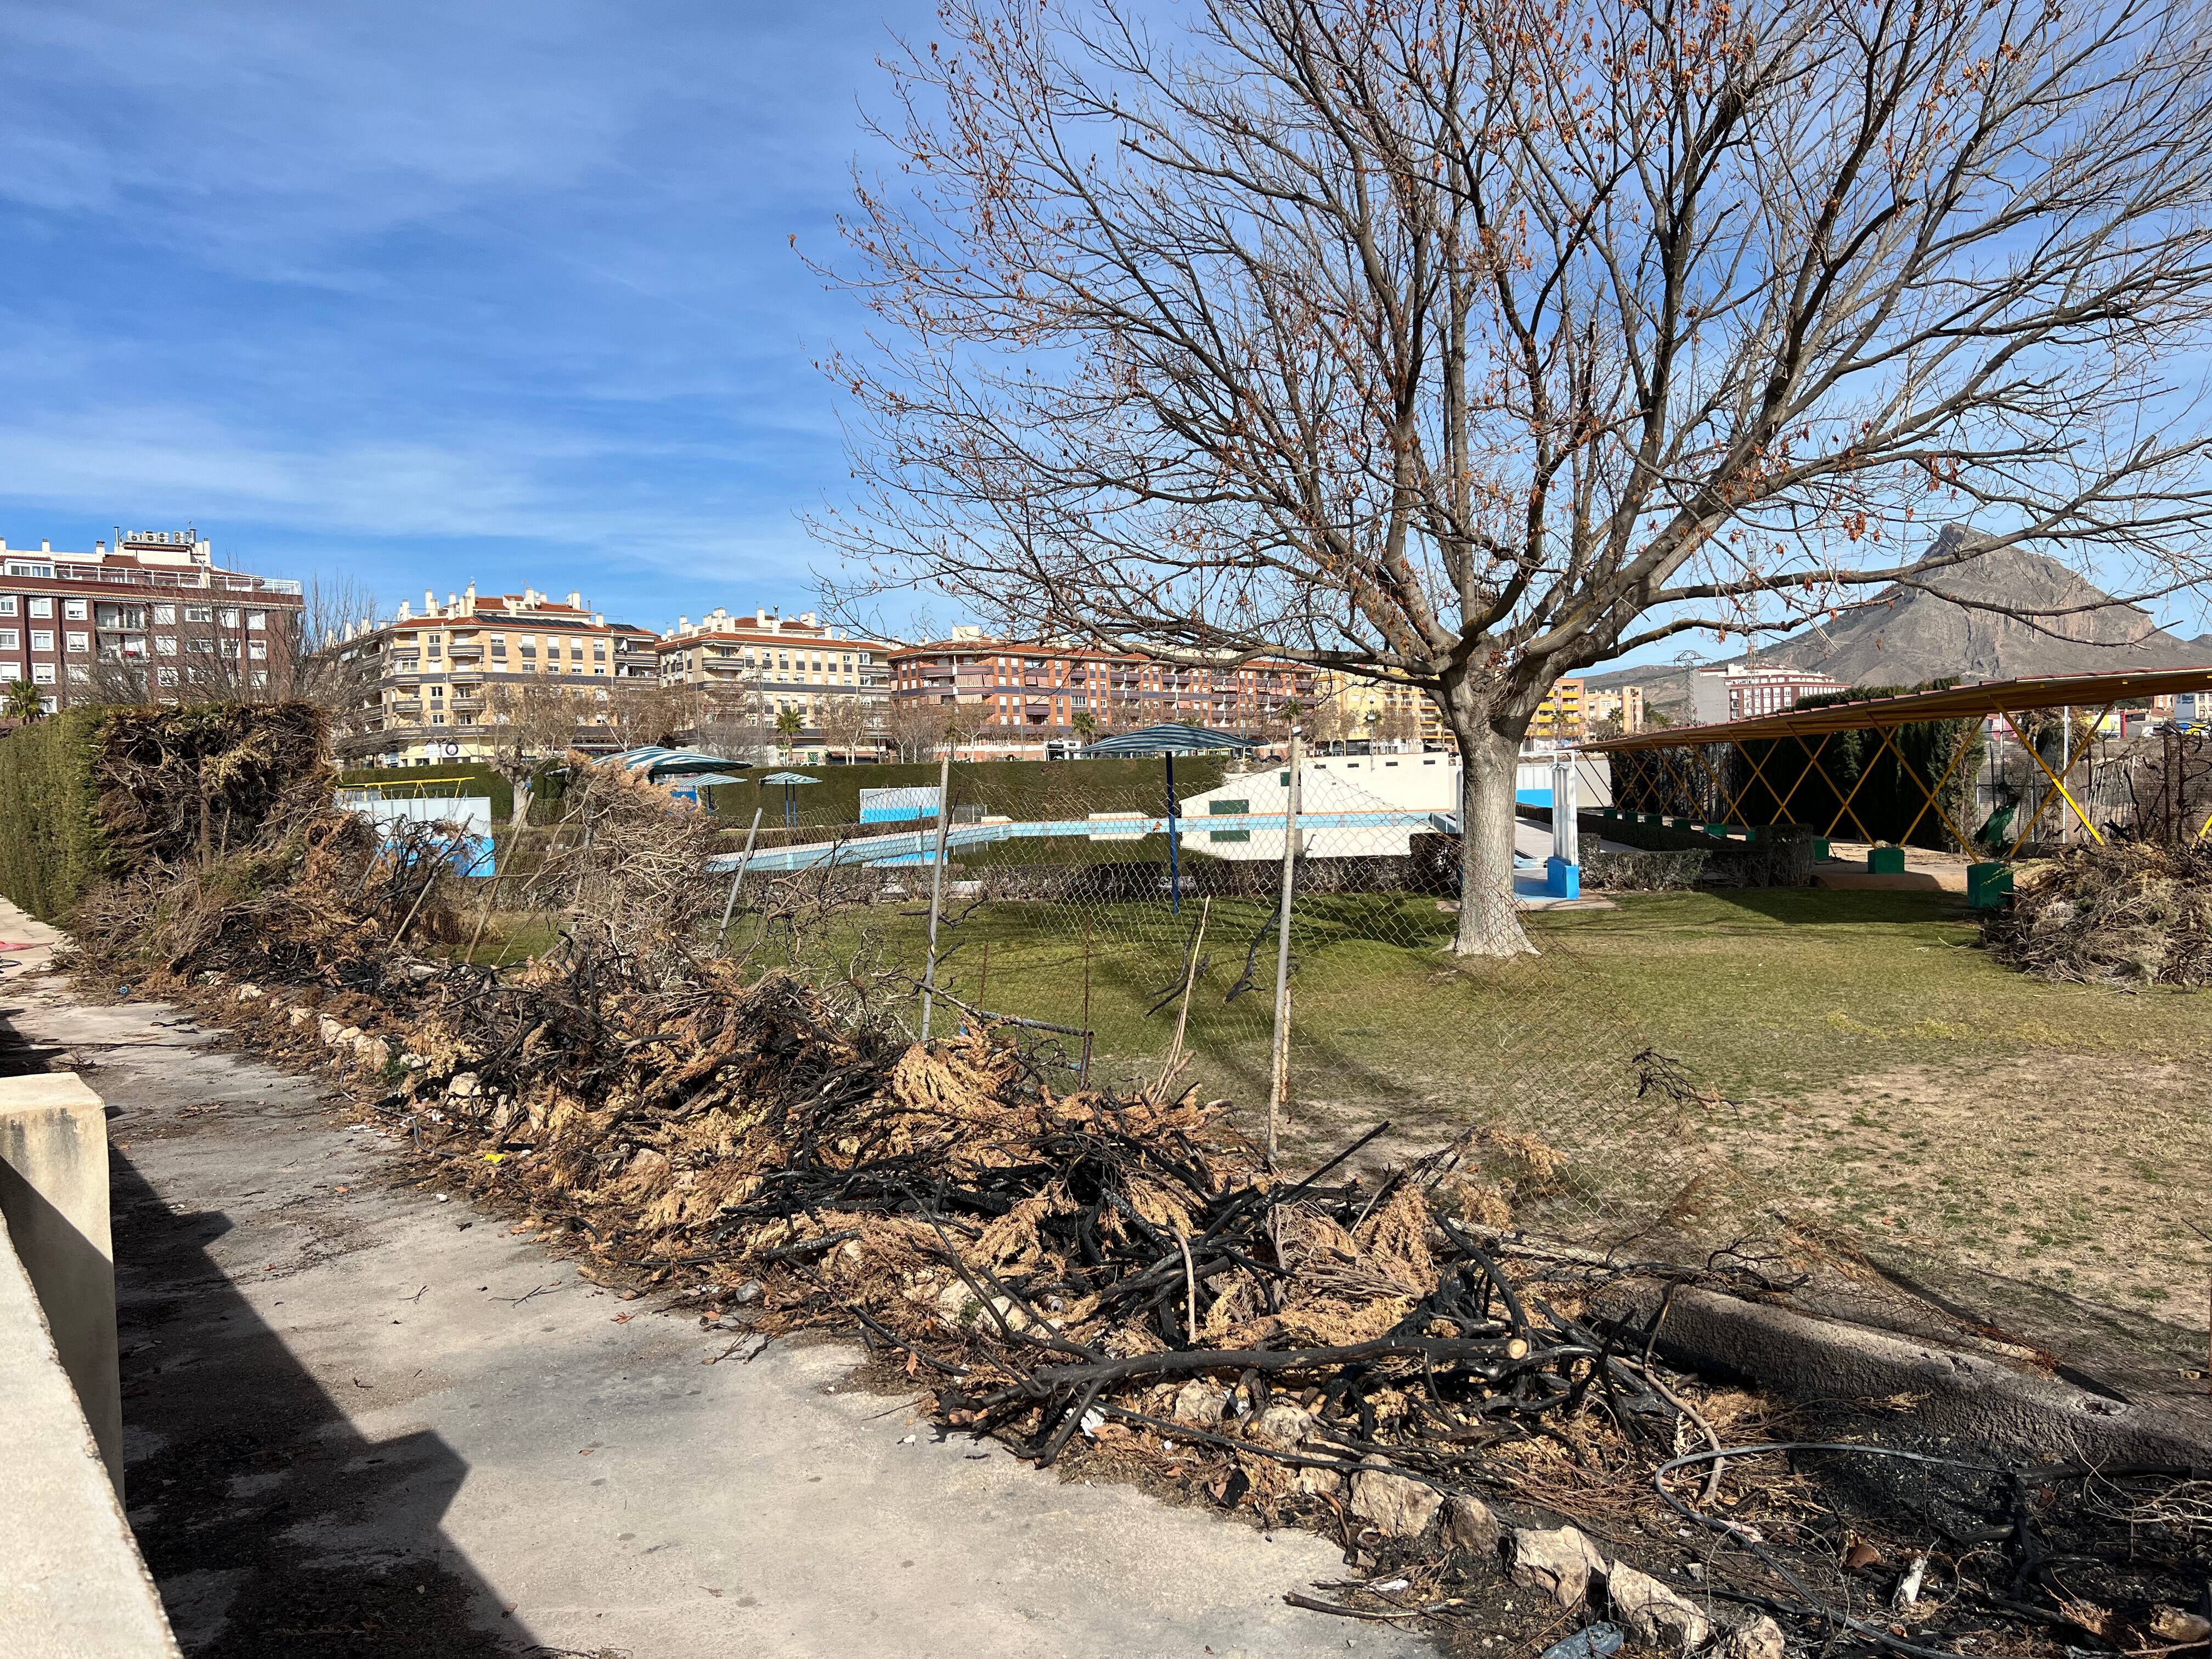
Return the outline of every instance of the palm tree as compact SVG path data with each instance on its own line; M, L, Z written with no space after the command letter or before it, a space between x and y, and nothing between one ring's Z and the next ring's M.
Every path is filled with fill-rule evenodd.
M1097 720L1088 710L1076 712L1073 717L1072 724L1075 731L1086 744L1095 742L1097 730Z
M779 710L775 724L778 746L783 752L786 761L789 760L793 741L804 729L805 722L801 713L796 707L787 704Z
M42 717L45 712L42 693L38 686L29 680L16 680L8 684L3 711L9 719L24 722L33 721Z

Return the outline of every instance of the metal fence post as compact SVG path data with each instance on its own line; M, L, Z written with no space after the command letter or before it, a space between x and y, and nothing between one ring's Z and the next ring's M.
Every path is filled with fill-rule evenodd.
M765 807L757 807L732 884L718 935L717 953L724 948L741 884L753 851L756 839Z
M1170 865L1171 915L1179 918L1180 902L1178 811L1174 771L1174 752L1170 750L1164 752L1166 797L1167 838Z
M1272 1075L1267 1127L1267 1155L1272 1167L1277 1157L1279 1122L1287 1109L1289 1022L1291 1014L1289 932L1294 894L1301 789L1301 732L1294 726L1290 735L1283 860L1280 882L1276 995L1273 1017Z
M952 752L949 741L942 758L933 868L932 892L927 926L927 946L920 1033L921 1041L927 1042L930 1033L938 952L937 947L944 883L947 831L950 817L949 781Z

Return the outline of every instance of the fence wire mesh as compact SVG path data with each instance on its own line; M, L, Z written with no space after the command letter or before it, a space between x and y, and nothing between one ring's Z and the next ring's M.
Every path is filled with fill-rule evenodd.
M942 803L924 789L877 821L819 827L755 851L732 920L732 948L793 971L848 1004L921 1031L991 1024L1073 1082L1137 1089L1163 1079L1232 1103L1239 1127L1263 1144L1273 1124L1285 1168L1304 1170L1373 1131L1361 1159L1376 1164L1461 1142L1460 1199L1472 1220L1529 1224L1609 1245L1701 1216L1732 1237L1771 1220L1711 1150L1703 1124L1723 1104L1701 1086L1694 1057L1664 1054L1609 988L1602 943L1577 937L1588 911L1542 892L1550 830L1528 820L1518 830L1520 909L1474 954L1458 954L1458 765L1450 756L1415 754L1307 757L1298 766L1297 816L1288 820L1292 773L1284 760L1097 772L1078 764L1010 785L1005 767L951 765ZM1276 1074L1279 994L1286 990L1280 1077Z

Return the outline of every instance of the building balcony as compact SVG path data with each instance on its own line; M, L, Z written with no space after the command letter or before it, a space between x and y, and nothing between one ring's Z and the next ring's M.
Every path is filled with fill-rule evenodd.
M268 578L199 568L165 570L64 563L56 563L52 579L67 581L148 588L262 593L295 598L303 592L302 584L296 580Z

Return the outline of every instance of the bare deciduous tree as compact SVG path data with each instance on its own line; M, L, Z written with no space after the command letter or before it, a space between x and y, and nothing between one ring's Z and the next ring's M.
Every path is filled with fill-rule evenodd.
M596 712L616 748L625 750L651 744L673 745L696 729L703 703L696 687L665 684L647 678L597 683L595 689L604 698Z
M2208 516L2202 421L2182 378L2212 309L2212 72L2205 0L2119 0L2095 9L1965 0L1897 7L1866 0L1198 0L1181 34L1108 0L947 0L943 41L918 46L892 66L895 107L878 129L905 159L903 184L862 185L842 279L877 313L878 345L830 367L857 395L855 503L820 525L860 569L843 601L926 585L1007 626L1190 662L1273 656L1405 677L1437 701L1466 759L1461 952L1527 950L1510 896L1514 757L1554 678L1694 628L1746 635L2016 544L2141 560L2146 590L2197 577Z
M757 683L738 687L709 688L700 714L696 739L699 746L707 751L738 763L750 764L762 760L773 750L773 708Z
M817 723L830 744L850 760L863 754L874 757L883 712L880 704L858 696L839 695L823 698L817 703Z
M511 824L518 828L526 824L536 770L544 760L564 754L574 744L579 721L585 712L565 684L555 681L495 681L487 690L488 713L490 717L485 733L491 745L489 764L512 786Z
M884 714L882 728L884 736L892 745L899 761L914 764L930 759L945 740L952 711L948 705L899 698L893 700Z

